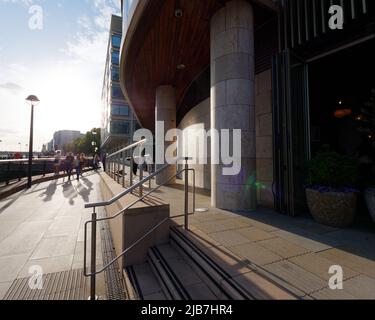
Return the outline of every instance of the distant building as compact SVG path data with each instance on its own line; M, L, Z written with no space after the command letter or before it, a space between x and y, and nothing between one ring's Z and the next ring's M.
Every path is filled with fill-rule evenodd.
M112 17L105 70L102 94L103 115L102 124L102 149L107 152L131 144L134 131L138 129L138 123L122 92L120 85L119 56L119 51L121 43L122 31L122 18L114 15Z
M78 131L64 130L60 131L58 131L54 134L53 141L53 150L63 150L64 146L68 144L72 143L77 139L82 138L84 135Z

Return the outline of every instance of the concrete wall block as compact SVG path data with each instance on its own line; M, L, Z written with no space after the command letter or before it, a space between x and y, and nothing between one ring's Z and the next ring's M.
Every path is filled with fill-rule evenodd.
M217 183L223 184L242 185L251 185L255 183L256 179L256 169L255 171L256 163L256 159L252 158L240 158L241 164L241 172L237 175L222 175L223 171L222 172L223 168L229 168L232 166L216 165L217 175L218 173Z
M259 187L259 192L260 196L258 200L258 204L261 206L272 208L274 207L274 196L272 190L272 182L260 181L259 180L260 189Z
M254 53L254 39L249 29L231 29L217 35L212 41L211 49L212 51L212 55L211 57L213 60L229 54L236 53L243 53L251 55L255 54Z
M256 157L259 158L269 158L269 159L273 158L273 140L272 136L269 136L265 137L257 137L256 140Z
M271 113L267 114L265 114L258 117L259 121L259 136L272 136L273 130L273 118Z
M218 114L216 123L219 128L236 129L240 129L248 131L250 130L252 131L255 129L254 126L255 108L247 105L229 105L225 106L217 107L217 114ZM221 116L225 113L225 117Z
M235 208L245 210L256 210L257 207L256 190L251 190L254 189L250 186L246 185L217 184L216 184L216 191L219 196L214 198L212 198L213 202L213 206L223 209L232 210Z
M250 79L254 71L253 65L250 66L250 58L249 54L239 53L235 53L226 55L216 59L213 63L214 66L212 70L212 79L215 79L215 83L230 79Z
M270 90L269 92L263 93L255 96L255 107L256 115L260 115L270 113L272 113L272 94Z
M235 79L231 80L226 80L226 96L228 105L248 105L253 106L255 105L254 88L254 81L242 79Z
M221 106L225 106L227 102L226 101L226 82L224 81L215 84L211 86L211 104L212 108L220 107Z
M256 160L257 175L257 179L261 181L272 182L273 180L273 159L265 159L261 158Z

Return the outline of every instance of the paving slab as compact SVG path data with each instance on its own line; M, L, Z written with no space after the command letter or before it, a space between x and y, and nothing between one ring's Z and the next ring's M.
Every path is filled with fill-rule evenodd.
M246 222L238 221L235 219L224 219L226 220L221 220L215 221L205 222L197 224L196 225L197 228L209 234L212 233L229 230L244 228L251 226L251 224Z
M29 256L28 254L26 255L15 255L4 257L0 257L0 283L12 281L15 279L20 271L28 261Z
M237 232L252 242L256 242L264 240L271 239L277 237L273 233L267 232L263 230L253 227L248 227L250 228L243 228L235 231Z
M357 298L346 291L342 290L333 290L329 288L325 288L325 289L319 291L312 294L311 295L312 298L318 300L356 300Z
M275 278L280 279L284 282L285 287L286 286L297 295L302 297L327 287L328 283L315 275L292 263L287 261L282 261L275 263L271 264L264 267L267 271L271 273ZM301 290L305 294L301 295Z
M14 281L9 281L11 282L4 282L0 283L0 300L2 300L5 296L7 292L11 286L13 282Z
M286 259L300 255L305 254L309 252L309 250L305 248L283 239L279 238L271 238L273 239L264 240L257 243L258 244L266 248L282 257Z
M234 279L237 282L256 299L261 300L295 300L296 298L295 296L287 292L283 289L277 286L264 277L254 272L251 272L236 276Z
M373 300L375 299L375 279L362 275L359 276L345 281L344 282L343 287L345 292L346 292L354 296L358 299Z
M374 279L375 279L375 261L370 259L365 258L349 252L341 249L334 248L329 250L318 253L319 256L323 257L335 262L335 264L339 265L343 267L346 266L364 275L366 275Z
M245 263L244 259L234 253L223 246L217 246L215 247L207 248L203 251L217 263L232 277L251 271L250 266Z
M262 266L279 261L283 260L282 256L279 255L260 245L256 243L250 243L242 245L231 247L230 250L247 261L247 262Z
M293 243L303 247L313 252L318 252L330 249L334 245L331 240L330 243L325 242L322 237L319 242L318 236L314 235L310 236L308 234L300 232L299 233L282 230L278 230L271 233L274 235ZM337 241L335 245L338 245L342 244Z
M289 259L289 261L297 265L305 270L314 274L324 280L328 282L332 276L329 272L330 267L337 264L335 262L320 256L315 253L311 253L304 255L300 256ZM343 267L343 273L344 280L354 277L359 275L359 273L347 267Z
M238 230L227 230L229 231L224 231L216 233L211 233L210 236L211 237L218 242L223 245L229 247L241 245L250 242L250 240L246 237L240 234Z

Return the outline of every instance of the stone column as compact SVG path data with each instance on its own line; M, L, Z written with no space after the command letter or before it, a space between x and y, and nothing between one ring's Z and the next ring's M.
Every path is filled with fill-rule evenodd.
M217 208L228 209L256 210L256 137L255 114L255 83L254 60L254 25L253 10L250 3L240 0L234 0L229 2L212 17L211 24L211 128L216 130L227 129L242 129L242 151L241 158L242 166L240 174L235 176L224 176L222 170L225 166L220 161L219 165L212 164L212 179L211 183L212 205ZM217 137L212 137L212 158L214 158L215 146L222 150Z
M164 149L163 154L164 160L165 158L165 153L167 149L174 142L165 142L165 134L171 129L176 129L176 90L173 86L166 85L160 86L156 89L156 107L155 111L156 123L155 141L156 145L156 153ZM176 174L176 165L171 165L164 172L156 177L156 183L159 185L165 182L169 178ZM163 122L164 126L164 131L157 124L157 122ZM156 168L158 169L164 165L157 165ZM174 184L175 180L171 180L170 184ZM164 161L165 165L168 162Z

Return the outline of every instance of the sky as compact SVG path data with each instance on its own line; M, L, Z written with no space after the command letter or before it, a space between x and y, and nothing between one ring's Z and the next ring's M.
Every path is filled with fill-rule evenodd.
M84 133L101 125L101 93L109 34L110 14L120 14L120 0L0 0L0 151L17 151L26 149L28 143L30 127L30 107L24 99L31 94L35 95L42 101L35 107L34 130L34 151L41 151L43 145L51 140L55 131L62 130L78 130Z

